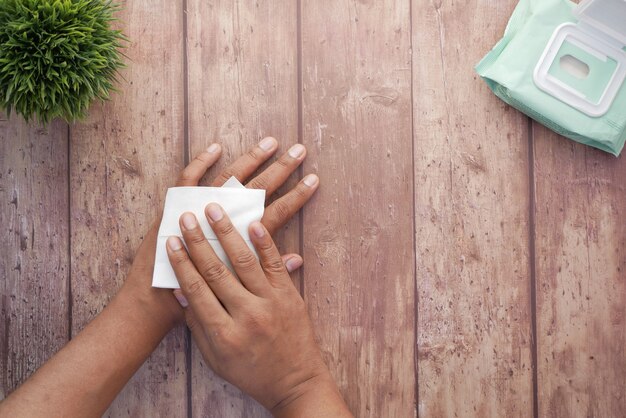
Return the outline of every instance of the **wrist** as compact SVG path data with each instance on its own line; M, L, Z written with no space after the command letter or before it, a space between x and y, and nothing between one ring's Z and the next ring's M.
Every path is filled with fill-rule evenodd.
M141 311L142 316L160 323L169 328L173 328L184 321L184 315L180 306L174 297L170 289L159 289L150 287L146 288L134 285L131 281L127 281L122 287L118 293L118 297L122 298L131 306L135 306L137 310Z
M352 417L341 395L337 386L327 369L299 384L290 391L285 398L272 408L270 411L275 418L303 418L314 417L318 418L329 417Z

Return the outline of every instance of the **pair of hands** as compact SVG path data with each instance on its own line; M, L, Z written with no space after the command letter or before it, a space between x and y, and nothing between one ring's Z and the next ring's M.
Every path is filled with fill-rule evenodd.
M137 252L121 292L131 296L137 306L143 307L148 313L159 312L162 321L168 321L173 326L184 318L180 307L169 291L152 288L151 285L157 237L160 220L160 215L144 238ZM290 191L267 206L261 221L271 234L288 222L311 197L319 185L319 178L312 174L305 177ZM306 148L300 144L295 144L274 163L247 183L245 187L252 188L265 189L267 198L274 194L300 165L306 156ZM235 177L244 184L278 149L278 143L274 138L268 137L259 142L255 147L240 157L220 173L209 185L220 188L231 176ZM220 144L213 144L197 156L184 168L176 182L176 187L189 186L197 186L206 173L220 158L222 151ZM297 254L286 254L282 258L291 272L302 265L302 258Z
M322 359L304 303L288 273L302 266L302 258L296 254L280 255L270 235L289 220L311 197L320 183L316 175L308 175L290 191L267 207L263 219L250 225L250 237L259 255L259 261L235 229L227 215L218 204L209 203L205 211L208 221L230 259L236 276L221 262L206 239L194 215L189 212L180 217L180 226L187 249L179 238L171 237L167 243L168 254L182 289L173 291L184 311L186 321L205 360L216 373L249 394L278 417L307 416L351 416L346 407L329 372ZM268 198L278 189L303 161L307 150L297 143L268 168L248 183L245 187L266 189ZM220 186L233 175L242 183L277 150L277 141L267 137L213 180L212 186ZM219 159L221 148L215 143L187 166L177 182L177 186L196 186L206 171ZM155 226L145 241L131 270L130 277L146 277L143 273L154 261ZM159 303L166 303L175 321L179 319L180 308L173 307L171 293L159 289L150 289L144 299L160 299ZM139 287L145 289L145 283L138 283ZM129 286L135 282L129 278Z
M169 254L182 288L177 294L183 305L183 310L170 290L151 288L158 225L157 221L144 239L123 287L103 311L16 390L0 403L0 415L16 417L83 416L100 416L167 333L186 316L195 340L208 364L219 374L251 395L279 417L351 417L322 359L302 300L287 272L302 265L302 259L296 254L280 257L269 235L286 222L312 195L320 182L316 176L307 176L290 191L267 207L262 222L251 225L251 236L260 255L260 262L254 257L219 206L207 206L209 220L231 260L240 281L218 260L192 217L184 216L180 223L189 253L178 238L169 241ZM270 196L303 161L306 151L301 145L294 145L284 156L248 183L248 187L265 188ZM212 185L220 186L233 175L243 183L277 150L277 141L269 137L222 172ZM183 172L177 184L181 186L196 186L206 170L218 160L222 149L215 144L195 159Z

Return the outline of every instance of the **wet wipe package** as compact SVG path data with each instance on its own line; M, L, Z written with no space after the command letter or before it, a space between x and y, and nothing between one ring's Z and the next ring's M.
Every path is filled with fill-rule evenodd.
M506 102L557 133L571 139L603 150L618 156L626 140L626 0L584 0L578 5L567 0L520 0L508 24L504 36L475 68L496 95Z

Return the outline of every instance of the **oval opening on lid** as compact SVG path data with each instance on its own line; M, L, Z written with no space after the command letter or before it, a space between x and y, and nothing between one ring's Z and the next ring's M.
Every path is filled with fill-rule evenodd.
M568 54L561 57L560 62L559 62L562 69L571 75L577 78L581 79L585 79L589 76L590 70L589 66L587 64L573 56Z

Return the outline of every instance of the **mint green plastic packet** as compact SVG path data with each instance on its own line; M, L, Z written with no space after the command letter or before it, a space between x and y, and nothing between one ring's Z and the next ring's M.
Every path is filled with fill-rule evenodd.
M578 142L598 148L618 156L626 140L626 34L626 0L586 0L578 5L567 0L520 0L509 22L503 37L475 68L477 72L499 98L559 134Z

